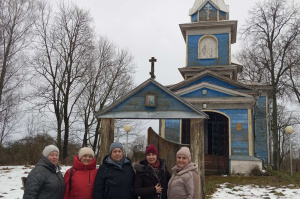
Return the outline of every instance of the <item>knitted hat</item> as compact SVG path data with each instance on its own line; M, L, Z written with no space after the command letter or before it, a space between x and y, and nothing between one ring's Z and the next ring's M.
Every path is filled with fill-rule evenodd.
M122 144L118 142L113 142L110 146L110 155L115 148L119 148L123 151L124 151L123 148Z
M188 147L181 147L181 148L177 153L177 155L185 155L189 160L190 163L191 161L191 155L190 151Z
M49 157L48 156L51 152L55 151L59 153L59 149L54 145L49 145L45 147L42 153L42 155L44 155L45 157Z
M145 155L150 154L148 153L152 153L155 154L158 158L158 151L155 145L151 144L146 147Z
M91 148L85 147L84 147L80 149L78 153L78 155L79 161L82 157L83 156L86 154L89 154L93 156L94 158L94 152Z

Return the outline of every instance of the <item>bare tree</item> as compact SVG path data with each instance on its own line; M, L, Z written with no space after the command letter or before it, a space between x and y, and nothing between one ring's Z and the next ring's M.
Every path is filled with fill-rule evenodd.
M278 120L277 97L282 97L284 86L288 80L288 74L291 69L294 68L299 71L299 65L289 64L290 63L295 63L299 56L290 56L296 52L293 50L297 44L299 49L298 43L300 35L300 31L299 27L300 23L299 12L299 6L290 3L286 0L269 0L262 3L257 3L255 7L251 9L247 24L243 30L243 36L244 44L243 49L238 56L240 61L244 66L244 70L242 78L249 80L270 84L276 88L276 93L272 97L272 116L273 148L273 154L274 168L279 170L280 154L280 148L278 132ZM294 61L290 60L287 59L294 59Z
M21 90L27 73L27 63L28 57L25 53L29 46L33 38L32 29L36 18L35 5L35 0L1 0L0 7L0 126L1 130L0 137L0 146L6 138L14 131L14 127L18 124L18 118L21 114L20 113L19 105L22 98L21 94L22 94Z
M279 142L281 146L280 149L280 158L279 160L280 168L282 168L281 166L283 162L283 161L289 153L289 141L288 136L284 131L284 129L288 126L295 126L296 128L296 125L300 124L299 116L299 112L292 110L294 111L291 111L287 110L286 105L284 106L280 106L279 104L278 109L278 126Z
M39 6L40 14L40 19L36 24L36 31L38 39L36 45L33 63L36 74L33 85L36 89L35 96L44 99L42 103L37 103L36 107L41 108L45 108L53 112L56 118L57 126L57 138L58 146L63 152L62 158L65 159L68 154L68 144L71 125L75 121L76 115L74 108L76 103L88 84L84 84L85 76L90 69L93 58L93 53L94 48L93 43L94 36L92 26L92 20L88 11L83 10L72 4L67 4L63 3L59 4L57 12L53 12L50 6L43 2ZM62 133L64 134L62 147ZM37 80L40 84L35 84Z
M80 103L78 103L78 110L81 120L84 125L83 146L87 146L89 141L95 151L97 148L98 140L100 132L101 120L95 117L95 113L103 109L105 105L107 105L113 102L117 99L121 97L131 89L133 85L133 80L132 75L134 72L134 68L133 57L128 50L120 49L113 43L104 37L100 37L95 50L95 58L93 63L91 69L85 79L85 85L88 85L84 91L80 99Z

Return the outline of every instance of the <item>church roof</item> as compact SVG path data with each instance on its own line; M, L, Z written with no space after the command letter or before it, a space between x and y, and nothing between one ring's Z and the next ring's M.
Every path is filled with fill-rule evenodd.
M227 12L229 12L229 6L225 4L224 0L195 0L195 2L192 8L190 9L189 14L190 15L192 15L204 5L205 5L205 3L209 1L222 11Z
M221 80L230 84L236 86L240 88L249 89L247 90L257 92L257 88L256 90L255 88L237 81L231 79L220 75L214 72L209 70L206 70L188 79L182 81L178 83L171 86L170 87L170 88L172 91L180 89L205 76L209 75Z
M232 44L236 42L237 28L237 20L222 20L220 21L204 21L192 22L183 24L179 24L184 40L186 41L186 31L190 29L201 28L221 27L231 26L231 40Z
M202 88L209 88L222 93L225 93L232 96L239 97L254 97L252 96L238 91L232 90L234 89L229 89L225 87L220 86L206 82L203 82L201 83L180 89L175 92L177 95L182 96L188 93L198 90Z

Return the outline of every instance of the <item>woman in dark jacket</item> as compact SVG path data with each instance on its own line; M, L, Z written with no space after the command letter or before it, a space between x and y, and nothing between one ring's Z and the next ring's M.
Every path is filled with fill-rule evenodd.
M33 170L29 174L26 181L24 194L22 199L62 199L64 194L65 189L65 185L62 173L60 171L60 167L58 164L59 154L59 150L55 145L50 145L45 147L42 153L43 155Z
M153 145L147 145L145 154L147 158L139 163L141 164L134 164L134 168L136 171L134 186L134 194L141 197L143 199L167 199L167 194L168 182L171 176L167 169L165 162L163 159L158 158L158 152L157 148Z
M132 167L131 162L128 158L124 156L123 151L123 147L121 143L115 142L110 145L110 154L105 157L102 164L99 168L96 177L94 186L93 199L132 199L133 197L132 189L134 178L134 171Z
M67 171L64 177L66 188L64 196L64 199L92 199L93 197L93 193L94 183L97 171L96 166L96 161L94 157L94 151L88 147L84 147L79 150L78 154L74 158L73 167L67 170ZM72 176L71 174L72 171Z

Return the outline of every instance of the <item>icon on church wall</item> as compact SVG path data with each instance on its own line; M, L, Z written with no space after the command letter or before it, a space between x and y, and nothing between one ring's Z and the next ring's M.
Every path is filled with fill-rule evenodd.
M150 107L156 107L156 94L151 93L147 93L145 96L145 106Z
M236 129L237 131L241 131L242 129L242 124L238 123L240 124L236 124Z
M200 38L198 46L198 59L211 59L219 57L216 55L218 54L217 47L218 45L217 40L214 36L210 35L203 36L205 37Z

